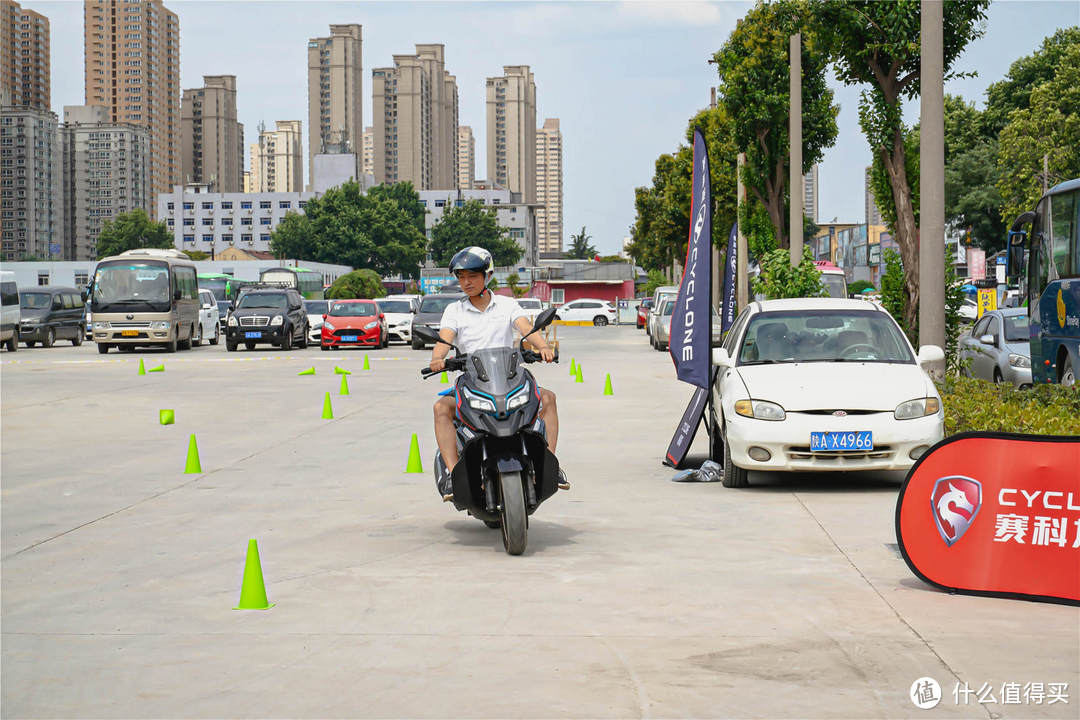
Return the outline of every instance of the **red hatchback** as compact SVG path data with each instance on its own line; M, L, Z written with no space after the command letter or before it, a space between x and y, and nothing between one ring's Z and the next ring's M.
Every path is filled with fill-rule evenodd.
M345 346L368 346L379 348L388 346L388 332L384 317L373 300L336 300L330 301L329 312L325 315L321 333L321 348L325 351Z

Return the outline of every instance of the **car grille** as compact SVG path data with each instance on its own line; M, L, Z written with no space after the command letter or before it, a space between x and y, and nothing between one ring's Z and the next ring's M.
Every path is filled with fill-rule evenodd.
M831 416L836 412L842 412L848 415L868 415L881 413L888 411L857 409L822 409L820 410L809 410L791 411L791 413L796 413L810 415L822 415Z
M855 460L890 459L896 452L892 447L887 445L877 446L869 452L864 450L828 451L811 452L809 445L805 446L791 446L786 449L786 454L790 460L813 460L828 463L835 463L849 459Z
M110 323L112 328L116 329L117 328L123 329L128 328L149 328L151 322L145 321L114 321Z
M337 329L333 334L338 337L351 336L357 336L361 337L371 332L358 329Z
M247 327L263 327L269 325L270 318L266 316L244 316L239 318L239 325Z

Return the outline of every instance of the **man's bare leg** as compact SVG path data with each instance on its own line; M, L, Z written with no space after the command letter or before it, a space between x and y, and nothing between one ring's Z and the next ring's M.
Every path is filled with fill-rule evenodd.
M559 427L555 394L549 390L541 388L540 392L542 408L540 415L544 421L546 429L548 447L552 453L555 453L557 445Z
M441 397L434 403L434 428L438 447L447 469L452 471L458 461L457 438L453 420L455 407L454 400L450 397Z

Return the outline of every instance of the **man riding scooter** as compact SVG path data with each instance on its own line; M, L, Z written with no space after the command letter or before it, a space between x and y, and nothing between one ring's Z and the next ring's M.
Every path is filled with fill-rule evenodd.
M445 342L434 344L429 368L432 373L444 371L451 343L464 355L481 349L513 347L513 328L517 329L523 337L533 331L528 318L514 298L496 295L486 287L494 273L493 257L486 249L473 246L459 251L451 260L450 271L457 279L467 297L446 307L440 325L439 336ZM455 425L455 400L451 397L439 397L434 406L434 426L437 444L446 468L438 483L444 501L453 501L451 473L459 458ZM546 426L546 440L549 451L555 452L558 435L558 419L555 393L540 387L540 418ZM556 356L542 335L534 334L527 341L536 348L544 362L552 362ZM570 489L563 472L559 471L559 488Z

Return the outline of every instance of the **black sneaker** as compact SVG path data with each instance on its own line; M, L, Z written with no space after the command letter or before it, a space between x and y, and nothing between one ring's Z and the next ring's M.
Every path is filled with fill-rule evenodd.
M561 490L570 490L570 485L567 479L564 471L560 467L558 474L558 488Z

